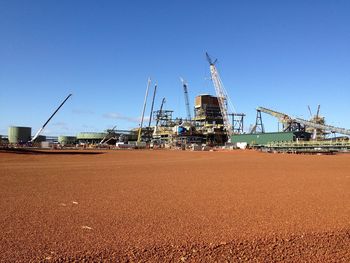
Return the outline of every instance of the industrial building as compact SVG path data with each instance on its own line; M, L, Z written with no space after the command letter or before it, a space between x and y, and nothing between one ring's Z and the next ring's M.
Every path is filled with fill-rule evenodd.
M215 125L218 127L222 127L223 125L223 121L221 112L218 100L218 98L210 95L204 94L205 95L200 95L196 97L195 98L195 102L194 109L195 113L194 120L198 122L204 126L211 125Z
M227 135L225 130L224 132L224 126L223 119L220 107L218 98L210 95L204 94L206 95L200 95L195 98L194 112L195 112L194 120L196 124L196 127L205 138L206 144L213 145L220 145L224 144L227 140Z

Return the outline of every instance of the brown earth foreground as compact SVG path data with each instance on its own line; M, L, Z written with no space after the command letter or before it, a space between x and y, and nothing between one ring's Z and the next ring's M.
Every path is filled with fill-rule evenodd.
M141 261L160 262L237 262L241 261L260 262L350 262L350 155L314 156L267 154L250 151L216 152L158 151L108 151L101 154L71 154L59 150L60 154L0 153L0 262L75 261L90 261L137 262Z

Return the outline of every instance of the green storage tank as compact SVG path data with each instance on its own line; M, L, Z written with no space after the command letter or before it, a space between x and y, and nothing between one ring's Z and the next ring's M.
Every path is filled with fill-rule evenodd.
M9 143L25 143L31 140L31 127L24 127L10 126L8 129L8 137Z
M71 144L75 144L77 140L77 137L73 136L59 136L58 138L58 142L63 145Z
M108 133L90 132L82 132L77 134L77 139L79 142L92 143L99 143L107 134Z

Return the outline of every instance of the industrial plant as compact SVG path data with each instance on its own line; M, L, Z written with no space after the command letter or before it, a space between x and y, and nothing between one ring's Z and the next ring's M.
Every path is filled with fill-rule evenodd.
M206 150L225 149L255 149L266 152L301 153L325 153L348 152L350 148L349 138L350 134L350 129L337 127L327 124L324 116L320 116L320 106L319 104L315 115L309 106L310 119L302 119L286 113L260 106L256 107L256 119L247 132L244 128L244 119L247 114L236 112L225 89L216 66L216 62L206 52L206 57L209 64L210 73L216 96L205 94L197 95L194 99L194 105L191 109L188 91L190 85L180 76L180 80L183 90L186 114L186 119L173 116L174 111L166 107L166 98L162 98L159 108L155 110L155 100L157 93L157 84L154 85L151 100L151 107L147 124L145 120L147 102L152 84L152 78L148 78L139 126L131 130L118 130L114 127L102 132L82 132L74 136L68 136L48 137L41 134L50 121L73 94L68 95L33 137L31 127L22 127L12 126L8 128L8 134L0 137L2 147L70 148L80 147L84 148L135 149L149 148L156 149ZM275 117L282 127L281 131L271 132L265 132L263 113Z

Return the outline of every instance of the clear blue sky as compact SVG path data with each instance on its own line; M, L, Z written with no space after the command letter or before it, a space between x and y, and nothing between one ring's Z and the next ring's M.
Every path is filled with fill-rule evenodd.
M140 116L148 75L159 84L155 107L158 108L162 97L166 97L166 108L174 110L174 116L185 117L185 106L179 75L188 80L191 107L195 96L201 93L214 94L214 89L209 79L209 68L205 58L205 50L220 60L217 65L224 84L237 111L247 113L246 128L255 121L255 108L260 105L305 118L309 117L307 105L315 109L321 103L321 111L329 124L350 128L349 112L350 66L350 1L345 0L313 1L303 0L277 1L191 1L187 0L165 1L46 1L31 1L1 0L0 5L0 134L7 134L7 127L11 125L33 127L33 133L42 125L58 105L71 92L73 96L47 126L46 135L73 135L81 131L101 131L116 124L119 129L127 129L138 126L137 120ZM273 131L277 129L277 120L263 115L268 130ZM149 115L150 102L146 108Z

